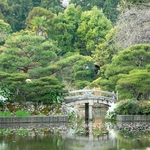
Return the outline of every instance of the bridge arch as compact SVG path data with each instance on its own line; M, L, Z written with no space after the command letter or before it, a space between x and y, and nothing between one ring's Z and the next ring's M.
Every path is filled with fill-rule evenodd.
M100 90L95 90L86 89L82 90L77 90L68 92L64 97L64 100L65 104L73 105L80 104L85 104L85 118L88 118L88 120L92 120L93 119L92 112L93 105L96 103L103 104L109 106L113 103L116 103L118 100L118 91L117 93L113 92L111 92Z
M105 91L101 90L90 90L84 89L86 90L79 90L71 91L66 94L64 98L66 104L74 104L91 103L99 103L108 105L108 106L112 104L110 103L116 103L118 100L118 93Z

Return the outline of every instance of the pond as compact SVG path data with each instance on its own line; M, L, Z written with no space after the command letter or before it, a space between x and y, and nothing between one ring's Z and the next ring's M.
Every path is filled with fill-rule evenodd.
M77 135L73 134L74 130L73 128L66 124L57 124L53 125L49 124L18 124L0 125L0 150L150 150L150 128L149 123L139 123L141 122L135 123L117 123L103 122L104 117L102 114L102 108L99 116L97 108L94 112L96 114L93 122L89 122L89 133L85 128L85 133ZM94 134L95 130L97 126L106 124L105 125L108 131L104 134Z

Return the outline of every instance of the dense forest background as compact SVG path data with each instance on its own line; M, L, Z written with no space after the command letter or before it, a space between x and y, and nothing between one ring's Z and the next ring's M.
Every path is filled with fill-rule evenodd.
M72 89L95 88L111 91L118 91L120 99L134 98L138 100L148 100L150 97L150 0L63 0L0 0L0 81L1 95L11 101L17 101L21 102L32 101L41 101L48 103L58 102L62 100L62 94Z

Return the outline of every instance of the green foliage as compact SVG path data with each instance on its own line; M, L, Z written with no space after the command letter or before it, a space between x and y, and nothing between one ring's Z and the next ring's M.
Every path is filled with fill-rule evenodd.
M0 117L10 117L11 115L11 113L7 111L1 112L0 110Z
M150 56L150 45L148 44L139 44L130 47L118 53L118 55L114 56L112 60L112 63L106 66L106 70L103 78L99 83L108 90L120 90L119 93L121 93L121 97L124 98L146 99L149 97L149 90L148 92L149 86L148 87L149 82L148 77L149 79L149 73L147 70L149 62ZM139 69L137 70L133 71L135 70L133 69ZM127 81L132 81L130 82ZM132 83L132 87L131 85Z
M126 0L124 1L129 2L133 4L140 4L149 2L149 0Z
M10 129L0 129L0 134L5 134L6 135L7 134L11 134L12 132L12 130Z
M135 69L131 71L130 70L129 74L120 74L119 76L120 78L117 83L116 88L119 92L120 90L120 98L123 99L133 97L137 99L138 100L143 99L147 99L149 98L150 88L150 79L149 81L150 76L150 72L149 72L146 70L141 70ZM124 94L125 93L127 94Z
M63 8L60 0L11 0L3 1L1 0L0 3L0 19L2 19L6 22L10 24L14 32L15 31L19 31L26 28L26 24L28 27L28 23L26 21L28 14L33 10L37 8L39 8L35 15L35 17L40 17L45 16L45 14L41 16L38 15L43 13L42 9L53 12L55 14L63 13L65 10L65 8ZM82 7L82 11L89 11L95 6L96 6L100 9L103 9L106 16L109 19L113 22L115 22L117 17L117 8L118 0L106 0L108 1L102 0L96 0L90 1L92 0L81 1L71 0L70 3L71 4ZM46 16L46 18L50 18L51 15L48 16L50 17ZM51 19L46 19L49 20Z
M96 47L97 44L104 42L105 38L106 35L111 28L112 27L111 23L105 16L102 11L103 10L98 9L97 7L93 7L92 10L88 11L82 12L80 22L77 30L77 34L78 40L76 44L76 48L80 51L80 54L87 55L91 55L91 51L93 51Z
M44 77L46 75L54 75L54 73L57 77L59 79L65 83L66 85L66 87L71 88L71 87L80 88L78 87L82 88L86 86L92 81L96 78L96 74L94 69L94 62L91 61L91 58L90 58L80 55L75 54L75 55L67 57L68 58L63 58L52 65L44 68L43 69L39 69L36 75L40 74L41 76L43 73Z
M64 85L61 83L60 82L57 78L53 76L49 77L48 76L46 77L42 77L33 81L34 82L29 83L28 88L30 92L29 94L28 92L27 99L32 99L32 101L34 101L46 103L61 103L63 101L62 94L66 92L67 91L63 90Z
M20 33L13 34L10 38L6 40L6 44L0 49L0 53L2 57L1 56L0 63L1 63L0 66L2 70L7 72L22 71L27 74L30 69L34 69L38 67L44 67L44 66L49 64L49 62L57 57L55 53L53 48L51 48L52 45L49 41L49 46L47 41L47 46L46 47L44 42L45 38L44 37L32 35L32 33L22 32L18 32Z
M78 5L79 5L83 8L81 9L88 11L86 10L90 10L95 6L96 6L100 8L102 8L105 2L105 0L100 0L96 1L98 0L94 0L90 1L92 0L81 1L71 0L71 3Z
M20 99L20 100L24 99L22 100L26 101L25 94L23 91L25 90L25 86L26 84L25 80L28 78L28 74L16 73L9 74L9 73L0 72L0 76L1 84L0 86L2 90L2 93L6 99L10 101L11 100L12 102L17 101Z
M12 31L10 25L8 23L4 22L5 21L0 19L0 32L4 32L10 33ZM1 34L2 34L3 33L1 33Z
M114 23L116 22L118 15L117 7L120 1L121 0L106 0L103 6L103 9L104 13L107 17L109 19Z
M95 70L94 62L92 60L91 62L91 57L83 57L83 59L82 60L78 60L76 63L76 65L75 63L73 67L74 73L73 71L72 77L74 77L74 81L73 84L77 89L81 89L88 86L90 83L91 82L97 77Z
M103 9L104 13L108 19L109 19L113 22L116 22L117 16L118 15L117 12L117 6L120 1L121 0L91 0L93 1L89 0L83 0L81 1L71 0L71 3L76 4L78 6L80 5L81 6L83 11L87 11L92 9L95 5L96 6L100 9Z
M118 111L115 110L108 112L105 118L108 120L115 121L116 120L117 112Z
M35 99L33 101L39 98L44 101L50 97L51 101L60 101L61 99L60 93L62 93L61 89L64 87L58 80L58 79L51 77L40 78L45 73L43 73L38 76L36 76L37 69L46 67L47 66L51 64L49 63L57 57L55 51L58 51L57 50L51 41L48 41L44 42L46 38L42 37L33 35L33 33L21 31L21 32L13 34L6 42L6 46L5 44L1 49L1 60L0 58L1 63L0 67L3 72L0 73L1 83L1 87L7 87L11 94L9 98L12 101L23 101L30 100L30 97L31 98ZM28 84L25 80L33 77L38 79L32 84L36 85L30 89L30 84ZM49 91L51 88L55 91L54 93L57 93L57 97L56 95L54 100L52 97L53 93ZM42 85L46 87L43 89ZM30 95L34 95L36 97L34 97Z
M9 100L14 101L20 101L18 102L30 100L35 101L42 101L46 103L53 103L63 101L62 96L64 85L60 81L66 82L67 83L72 82L76 83L73 85L76 87L85 87L91 81L95 78L94 63L89 59L84 56L78 55L71 56L66 58L62 58L58 61L55 62L57 56L55 52L59 52L57 50L51 41L45 41L45 37L35 36L32 32L27 31L23 31L14 34L9 38L8 38L5 45L0 49L1 54L0 63L1 72L0 73L1 87L7 88L10 92L9 96ZM27 83L25 79L29 79L31 82ZM78 86L79 81L82 86ZM75 80L78 82L74 82Z
M0 3L0 19L5 20L3 21L7 22L7 16L9 12L9 7L7 3L7 1L3 0L1 0Z
M33 7L37 7L41 5L41 0L32 0L33 6Z
M12 31L11 26L7 23L0 19L0 45L3 44L7 37Z
M95 49L96 50L92 51L92 57L94 61L99 65L97 66L100 66L99 74L100 76L104 76L104 73L106 69L108 64L110 64L112 62L112 58L118 53L119 49L118 45L114 42L113 38L116 33L117 27L116 25L115 27L111 29L105 37L106 40L103 42L98 44L98 46L97 44Z
M30 116L30 113L26 111L22 110L19 110L15 112L16 116L19 117L26 117Z
M64 9L61 5L61 1L59 0L41 0L41 5L40 6L44 8L53 12L53 13L57 14L61 12L63 12Z
M40 69L39 69L37 73L42 74L44 71L44 76L47 75L52 75L56 74L57 76L61 76L63 81L64 78L62 77L68 77L69 74L69 77L71 72L72 74L72 67L75 63L76 65L76 62L80 60L84 60L85 59L84 56L80 55L77 55L76 53L76 55L65 58L62 58L54 63L55 64L50 65L47 67Z
M72 4L65 9L63 13L59 13L56 17L55 15L52 25L49 29L49 33L50 37L57 41L60 49L62 49L61 55L63 55L67 53L68 52L76 52L75 47L74 45L77 39L76 30L77 32L78 24L80 19L81 13L81 7L76 7Z
M76 80L74 84L73 82L73 86L77 88L78 89L82 89L88 86L89 86L90 82L89 82L85 80L81 81L83 80Z
M131 99L127 100L122 100L117 103L115 110L118 115L149 115L150 113L150 102L148 101L139 101Z
M149 115L150 113L150 101L141 101L139 102L140 108L140 113L145 115Z
M19 130L15 130L15 133L19 135L24 135L30 132L28 129L17 129Z
M7 87L2 84L0 86L1 86L0 91L0 95L2 96L0 100L2 103L2 105L5 100L9 100L11 96L11 92L10 91Z
M139 8L137 7L143 8L140 6L145 6L143 7L147 8L145 7L146 5L149 10L149 0L120 0L119 4L117 9L118 9L119 12L123 12L128 9L129 10L132 8L136 7Z
M51 24L52 21L54 17L54 14L50 11L40 7L34 7L30 13L29 13L27 18L26 19L26 29L33 31L36 35L41 35L47 37L48 35L48 29ZM42 32L44 33L41 33Z
M32 0L21 0L17 1L9 0L7 2L9 6L9 13L7 15L7 20L8 22L11 26L13 30L14 31L18 31L25 28L25 20L28 15L28 14L31 10L33 7Z

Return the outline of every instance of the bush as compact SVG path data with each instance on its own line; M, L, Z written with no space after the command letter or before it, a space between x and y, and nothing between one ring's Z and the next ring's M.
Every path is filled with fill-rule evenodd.
M11 116L11 112L6 111L2 112L0 110L0 117L10 117Z
M118 115L146 115L150 114L150 101L145 101L147 100L143 101L139 101L132 99L130 100L122 100L117 103L115 110Z
M16 110L16 116L19 117L26 117L30 116L30 113L26 111L22 110L18 110L17 112Z
M141 112L142 114L146 115L150 114L150 101L142 101L140 102Z

